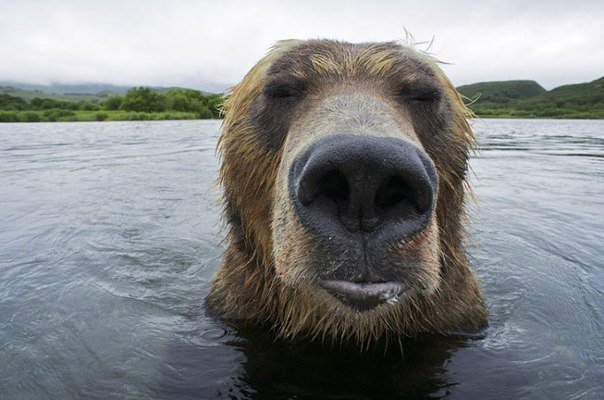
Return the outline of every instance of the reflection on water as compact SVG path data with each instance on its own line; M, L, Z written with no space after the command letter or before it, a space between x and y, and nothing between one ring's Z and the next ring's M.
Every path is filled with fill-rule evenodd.
M0 398L360 398L600 398L604 375L603 300L604 186L604 121L484 120L472 123L483 148L472 160L476 205L472 206L470 258L483 284L490 308L491 325L484 339L471 340L428 337L404 343L404 353L375 351L360 355L343 348L327 349L318 345L280 342L258 329L240 332L206 316L201 304L223 252L217 189L213 188L217 167L214 151L219 122L208 121L22 124L0 124L0 308Z
M304 342L295 343L278 341L264 331L240 331L240 338L223 339L222 343L239 351L239 356L230 360L235 361L238 368L234 370L207 368L215 362L216 353L206 347L175 342L166 361L168 367L164 379L160 382L158 393L165 398L181 398L185 399L210 398L227 394L236 398L270 399L277 398L336 398L353 399L409 397L415 399L439 397L449 394L451 385L446 376L446 365L453 351L467 345L462 340L452 338L428 337L413 341L409 340L404 343L404 357L397 346L389 352L375 349L360 354L356 350L337 347L326 347L316 344ZM224 388L217 388L216 382L224 382ZM212 382L212 386L206 387L207 382ZM200 332L192 332L197 336Z

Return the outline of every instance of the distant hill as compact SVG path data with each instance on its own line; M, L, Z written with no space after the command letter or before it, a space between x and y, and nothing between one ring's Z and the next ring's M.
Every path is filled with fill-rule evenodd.
M27 101L29 101L36 97L41 98L48 98L56 100L60 100L77 102L86 101L99 101L108 96L112 92L90 93L59 93L44 91L37 89L25 89L12 86L0 86L0 94L6 94L12 96L19 97Z
M591 82L585 83L564 85L553 89L542 96L544 99L559 101L563 103L574 104L602 104L604 101L604 77L603 77Z
M457 88L462 95L468 98L469 106L477 116L492 117L522 117L569 118L604 118L604 77L585 83L565 85L547 91L535 81L524 80L487 82L461 86Z
M478 96L478 100L484 103L489 102L500 104L504 104L508 103L512 100L522 99L536 96L548 92L544 88L535 81L527 80L514 80L510 81L502 81L484 82L461 86L456 89L464 96L472 99Z
M74 84L63 84L55 83L47 85L30 84L24 83L5 81L0 81L0 87L4 86L8 86L29 91L38 91L53 94L96 94L101 92L120 93L124 93L131 87L109 84L96 83Z

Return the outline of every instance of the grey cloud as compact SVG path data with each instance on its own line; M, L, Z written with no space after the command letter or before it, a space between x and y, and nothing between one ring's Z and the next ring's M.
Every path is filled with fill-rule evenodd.
M313 1L304 2L272 1L225 1L221 2L179 1L1 1L0 28L0 81L10 80L37 83L62 82L68 83L103 82L119 84L180 85L219 91L238 81L275 41L286 38L308 38L325 37L353 41L373 41L401 39L406 28L419 40L435 40L432 50L437 57L452 64L443 67L456 85L486 80L533 79L550 88L560 84L590 80L603 76L604 48L599 42L604 35L604 7L597 1L574 2L558 1L529 2L519 1L446 2L426 1Z

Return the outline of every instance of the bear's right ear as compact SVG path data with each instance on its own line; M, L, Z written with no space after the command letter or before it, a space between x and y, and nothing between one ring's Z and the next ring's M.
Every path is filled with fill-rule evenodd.
M282 39L284 40L280 40L273 45L269 50L269 54L273 52L273 51L288 50L304 42L303 40L295 39Z

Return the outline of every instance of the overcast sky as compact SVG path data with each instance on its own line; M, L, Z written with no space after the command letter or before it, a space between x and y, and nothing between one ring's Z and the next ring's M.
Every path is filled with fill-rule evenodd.
M271 1L158 1L152 0L54 1L0 0L0 81L15 81L33 83L109 83L131 85L189 86L212 91L221 91L237 82L274 42L288 38L334 38L350 41L380 41L402 39L406 28L419 41L435 40L431 50L439 59L453 64L443 67L455 85L488 80L534 79L548 89L562 84L588 81L604 76L604 1L528 1L431 1L427 0Z

